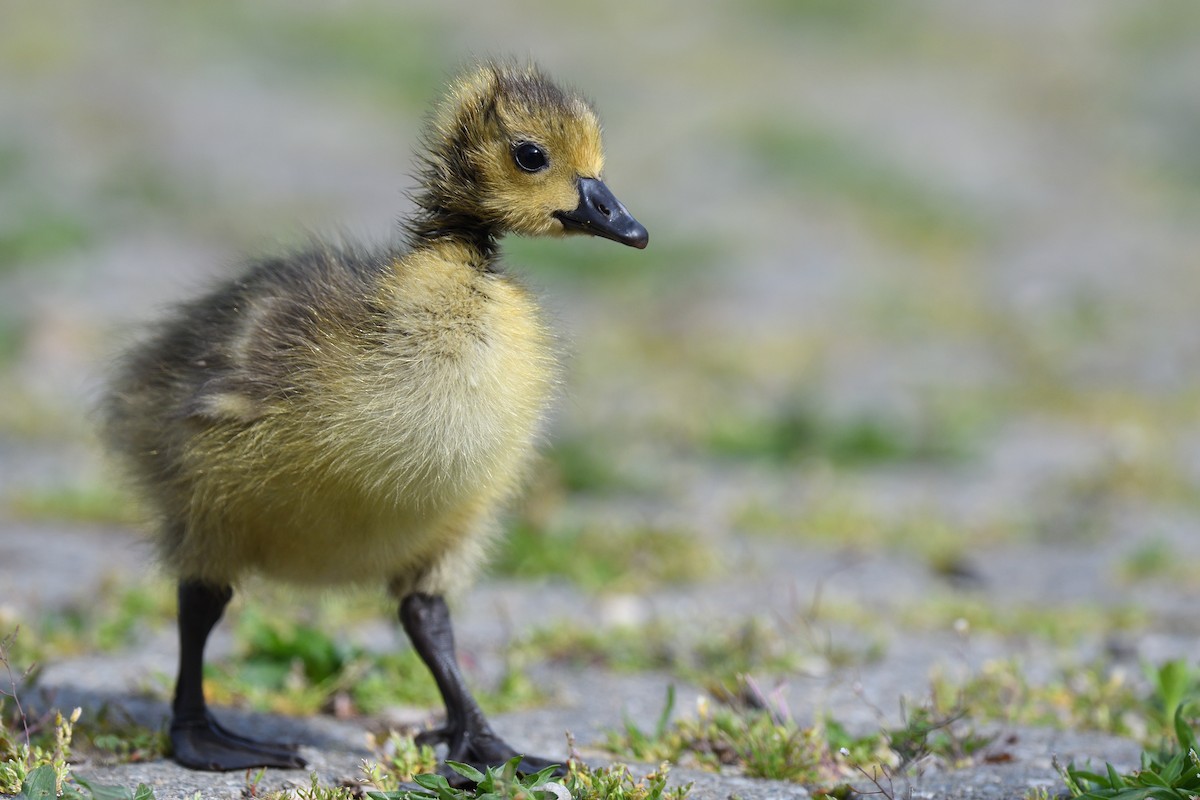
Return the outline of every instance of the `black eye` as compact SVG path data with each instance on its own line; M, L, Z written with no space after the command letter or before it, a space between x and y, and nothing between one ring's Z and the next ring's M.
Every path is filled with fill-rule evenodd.
M522 142L514 147L514 160L521 169L527 172L537 172L546 168L549 162L546 153L537 145L531 142Z

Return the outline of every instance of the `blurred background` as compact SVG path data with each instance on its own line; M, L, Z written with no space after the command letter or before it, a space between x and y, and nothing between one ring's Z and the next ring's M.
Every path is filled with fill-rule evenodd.
M165 642L160 660L131 655L135 670L171 672L170 589L137 537L137 514L97 449L90 415L112 358L164 309L233 272L244 258L300 243L313 233L387 243L410 208L414 147L428 105L459 66L489 54L529 58L592 98L606 127L607 183L652 234L644 253L596 240L507 240L505 261L541 293L569 352L568 378L530 494L510 516L511 536L485 585L462 601L465 646L485 684L490 643L524 641L529 630L629 630L675 640L689 627L753 634L733 651L784 653L795 708L846 707L830 691L853 685L886 711L934 669L976 669L988 659L1016 654L1030 665L1200 658L1200 80L1200 4L1175 2L850 3L833 0L632 3L301 1L16 0L5 4L0 47L0 628L22 623L29 654L51 663ZM161 599L112 643L52 638L47 631L81 630L137 590ZM287 612L321 621L316 600ZM615 670L600 647L585 664ZM774 660L741 665L770 674ZM522 664L554 661L543 649Z

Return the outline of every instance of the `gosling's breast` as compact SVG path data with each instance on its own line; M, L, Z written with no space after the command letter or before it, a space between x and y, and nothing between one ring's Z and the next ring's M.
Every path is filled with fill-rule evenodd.
M537 433L550 401L555 375L553 350L537 304L527 291L503 275L482 271L463 261L440 258L436 252L419 251L398 262L384 297L388 321L382 344L364 366L372 383L368 405L378 410L371 424L364 425L391 456L379 464L410 491L433 501L471 493L507 494L518 479L523 464L532 453Z

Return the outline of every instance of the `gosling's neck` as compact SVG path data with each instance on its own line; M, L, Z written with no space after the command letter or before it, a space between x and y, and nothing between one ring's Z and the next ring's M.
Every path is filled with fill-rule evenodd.
M474 198L479 189L478 177L469 163L456 155L464 146L457 142L433 143L424 159L420 187L412 196L417 209L406 225L409 246L415 249L451 243L467 246L480 255L480 264L488 271L492 271L498 255L500 235L504 233L496 223L485 217Z
M450 213L443 214L421 214L407 225L408 242L413 249L421 249L448 243L463 245L478 253L489 271L498 254L498 243L499 233L494 227L472 217Z

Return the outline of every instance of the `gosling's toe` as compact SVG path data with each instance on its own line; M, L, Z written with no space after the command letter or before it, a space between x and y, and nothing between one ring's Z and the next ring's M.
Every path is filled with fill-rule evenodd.
M170 731L174 759L181 765L192 769L208 771L229 771L265 767L296 769L307 767L307 761L297 754L295 746L260 742L232 732L220 725L209 715L199 719L173 722Z

